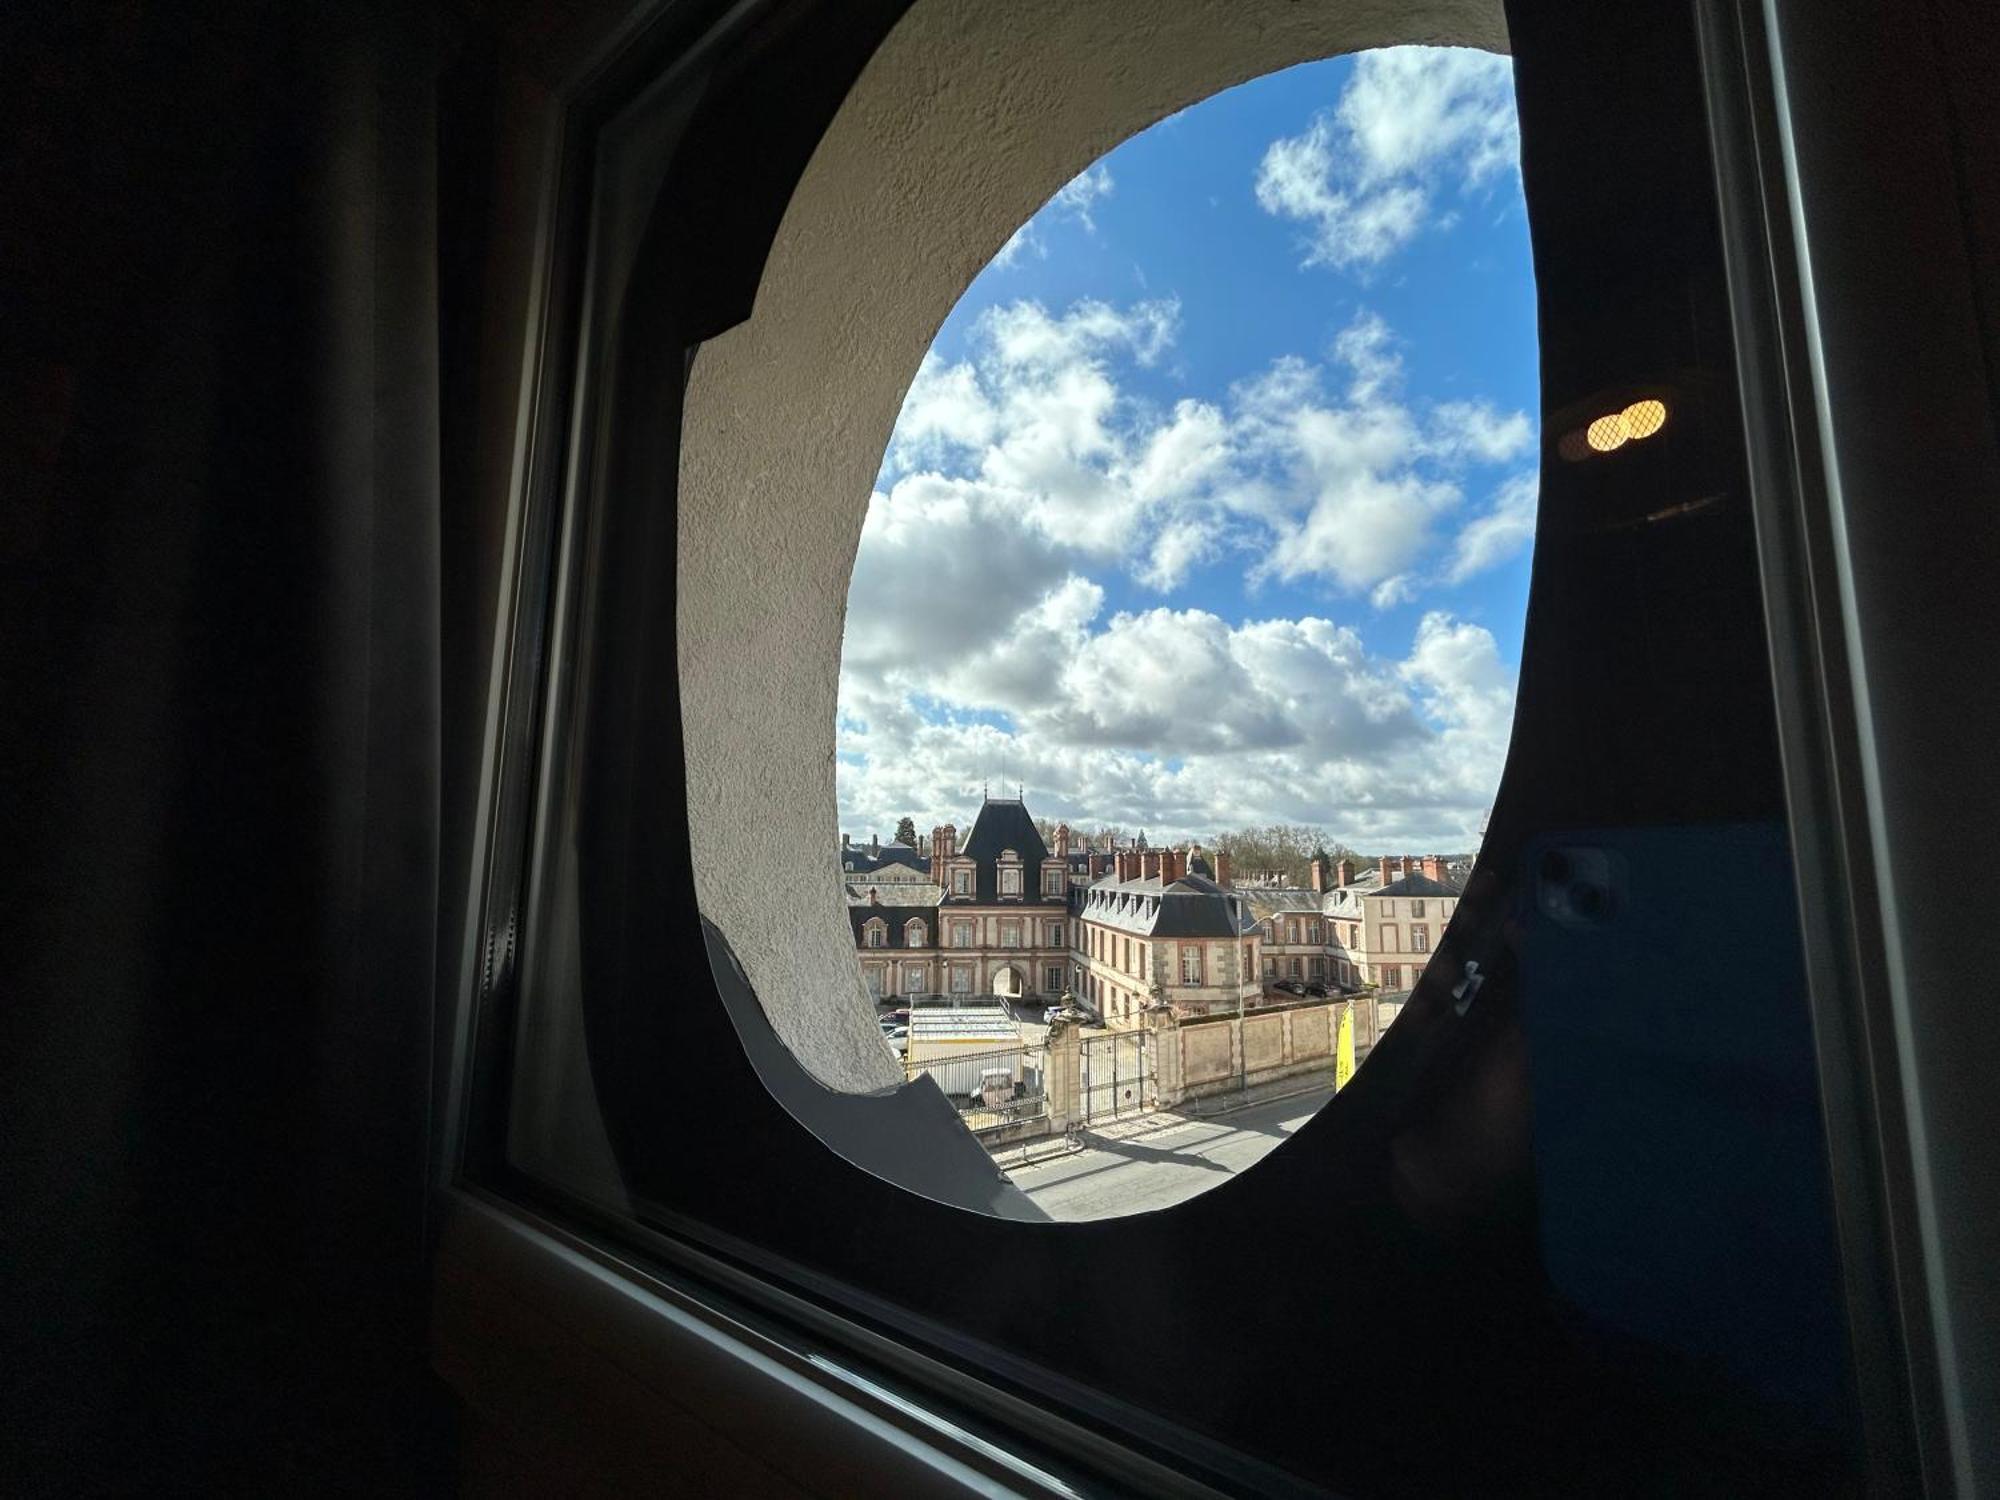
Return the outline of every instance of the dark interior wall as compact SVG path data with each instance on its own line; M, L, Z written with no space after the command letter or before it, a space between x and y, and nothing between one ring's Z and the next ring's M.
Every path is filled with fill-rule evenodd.
M198 8L15 6L0 21L0 760L6 939L0 954L0 1266L0 1487L10 1491L340 1482L379 1490L424 1487L446 1470L448 1417L422 1361L426 1170L430 1130L441 747L437 157L440 56L455 29L423 6L277 7L218 0Z

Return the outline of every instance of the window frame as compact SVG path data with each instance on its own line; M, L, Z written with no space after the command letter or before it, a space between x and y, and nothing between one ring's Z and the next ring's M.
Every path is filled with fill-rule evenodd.
M765 1282L758 1282L754 1291L759 1298L767 1298L782 1292L782 1288L778 1288L778 1292L774 1292L774 1288ZM616 1226L617 1234L630 1234L632 1228L620 1220ZM583 1220L588 1220L588 1211L577 1209L576 1214ZM676 1256L685 1251L681 1246L676 1246ZM494 951L494 944L488 944L488 952ZM470 1157L475 1152L466 1152L466 1156ZM651 1234L645 1230L639 1230L644 1234ZM508 920L512 920L512 914L508 914ZM489 909L493 902L488 902Z

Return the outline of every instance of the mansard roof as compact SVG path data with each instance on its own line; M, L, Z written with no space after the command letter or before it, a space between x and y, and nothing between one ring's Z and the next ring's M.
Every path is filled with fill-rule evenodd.
M850 844L841 850L841 864L844 874L865 874L895 866L927 875L929 869L928 860L909 844L894 842L880 846L878 853L872 854L866 846Z
M1224 890L1206 877L1192 874L1164 885L1159 877L1142 877L1126 881L1103 880L1090 887L1082 904L1081 917L1126 932L1156 938L1238 937L1250 933L1256 924L1238 893Z
M1455 883L1441 882L1418 872L1413 872L1367 893L1372 896L1393 897L1403 896L1416 897L1456 897L1462 893Z
M986 798L958 852L974 861L975 871L973 902L990 905L1001 902L997 870L1000 854L1011 849L1019 858L1022 869L1022 894L1005 898L1005 904L1060 906L1066 903L1066 897L1044 896L1041 891L1041 864L1050 854L1022 800Z
M898 911L907 914L922 914L927 911L933 912L943 898L944 892L940 886L926 881L893 880L876 883L863 879L845 881L844 888L847 902L852 907L876 906L882 912ZM871 900L871 890L877 893L877 899Z
M1248 902L1253 913L1260 919L1283 915L1321 915L1327 905L1326 898L1328 894L1301 887L1243 887L1239 892Z

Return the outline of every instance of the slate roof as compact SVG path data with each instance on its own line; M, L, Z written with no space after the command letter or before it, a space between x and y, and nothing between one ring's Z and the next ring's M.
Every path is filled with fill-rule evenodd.
M1079 916L1117 930L1155 938L1237 937L1249 934L1256 925L1246 905L1236 893L1226 892L1207 877L1192 874L1165 885L1158 877L1143 877L1127 881L1103 880L1088 889Z
M1326 904L1325 895L1302 887L1243 888L1239 893L1246 899L1254 915L1260 920L1282 915L1322 915Z
M1381 886L1365 894L1387 897L1458 897L1462 889L1454 883L1441 882L1420 873L1413 872L1397 880Z
M974 896L951 898L961 903L993 905L1002 902L998 889L997 861L1002 852L1011 849L1021 858L1023 895L1005 897L1006 905L1062 907L1067 898L1041 895L1041 863L1050 855L1022 799L986 799L959 848L959 854L975 861Z
M857 951L864 952L906 948L906 923L914 917L925 922L925 950L935 949L939 942L938 915L934 901L930 906L908 906L870 905L864 889L857 903L850 894L848 913ZM863 930L867 922L878 917L887 925L883 949L868 950L863 943ZM927 890L936 891L935 885Z
M849 874L862 874L891 869L906 869L926 876L929 871L929 862L913 847L899 842L880 846L879 853L872 856L866 846L850 845L842 849L840 857L843 872Z
M881 897L882 909L907 909L913 912L934 911L944 897L943 888L927 881L890 881L871 884L868 880L849 880L843 884L849 906L870 906L870 889L876 891Z

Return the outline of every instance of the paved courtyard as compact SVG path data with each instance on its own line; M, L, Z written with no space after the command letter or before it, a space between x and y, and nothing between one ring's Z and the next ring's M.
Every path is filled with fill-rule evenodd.
M1012 1181L1052 1218L1061 1221L1093 1220L1172 1206L1255 1164L1310 1118L1331 1096L1332 1089L1323 1086L1310 1092L1255 1105L1211 1119L1169 1113L1088 1132L1085 1150L1046 1157L1019 1168L1000 1161Z

